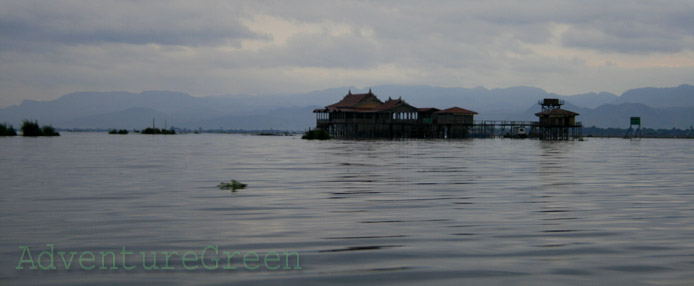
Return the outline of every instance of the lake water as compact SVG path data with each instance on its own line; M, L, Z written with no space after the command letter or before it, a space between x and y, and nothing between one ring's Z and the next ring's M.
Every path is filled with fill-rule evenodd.
M644 139L640 141L589 138L582 142L547 142L505 139L377 141L306 141L298 138L211 134L166 136L83 134L64 133L58 138L0 138L0 285L81 285L112 284L183 285L274 284L293 285L314 284L539 285L694 285L694 140ZM202 252L206 246L216 246L218 250L244 254L298 253L300 269L296 269L295 256L277 257L291 261L291 269L270 270L249 256L248 265L262 266L253 271L241 264L242 256L233 257L234 269L185 269L181 258L172 258L170 270L145 270L138 252ZM136 269L99 270L101 257L96 255L96 270L76 267L80 254L112 251L117 253L125 247L134 253L124 260ZM41 251L49 251L48 243L54 245L55 270L31 269L23 253L28 249L34 262ZM217 189L216 185L233 178L249 185L235 192ZM78 253L68 270L59 258L58 251ZM271 259L268 266L286 264ZM41 265L49 265L45 254ZM115 267L122 264L120 253Z

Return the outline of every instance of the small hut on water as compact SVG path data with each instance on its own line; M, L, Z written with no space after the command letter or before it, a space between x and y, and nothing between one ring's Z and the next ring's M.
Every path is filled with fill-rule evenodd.
M559 99L551 98L546 98L538 103L542 106L542 111L535 114L539 119L538 125L539 129L539 139L544 140L568 140L582 137L582 126L580 122L576 122L575 118L580 114L560 108L565 103Z

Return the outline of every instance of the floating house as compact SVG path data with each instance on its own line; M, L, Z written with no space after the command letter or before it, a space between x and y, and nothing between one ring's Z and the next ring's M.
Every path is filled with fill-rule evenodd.
M316 129L329 131L330 137L348 139L388 138L467 138L474 137L491 138L504 135L514 138L537 138L543 140L570 140L582 138L582 124L575 119L580 114L562 109L563 101L553 98L546 98L539 101L543 111L535 114L540 120L536 122L522 121L475 121L474 117L477 112L458 107L452 107L442 110L430 107L426 108L419 108L411 105L401 98L396 99L390 98L383 103L370 89L368 93L354 94L350 91L338 102L313 111L316 115L317 123Z
M317 120L317 129L327 130L332 137L337 138L467 138L474 121L474 116L476 112L458 107L453 107L442 110L435 108L418 108L409 104L401 98L395 99L390 98L383 103L370 89L368 93L358 94L352 94L350 90L341 101L323 108L314 110Z
M550 98L546 98L543 100L538 102L542 107L542 111L535 114L539 119L537 126L539 130L538 135L539 139L544 140L569 140L578 138L582 138L582 126L580 122L576 122L576 117L580 114L560 108L565 103L558 99Z

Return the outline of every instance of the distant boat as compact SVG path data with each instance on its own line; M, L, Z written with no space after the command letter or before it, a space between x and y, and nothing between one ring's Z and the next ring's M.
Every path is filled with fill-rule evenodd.
M523 139L528 137L527 127L513 127L508 137L511 138L519 138Z

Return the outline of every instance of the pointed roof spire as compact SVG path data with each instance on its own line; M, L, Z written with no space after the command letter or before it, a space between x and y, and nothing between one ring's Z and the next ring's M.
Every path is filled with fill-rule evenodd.
M351 89L349 89L348 94L349 95L351 95Z
M373 94L371 88L369 88L369 92L367 93L372 94Z

